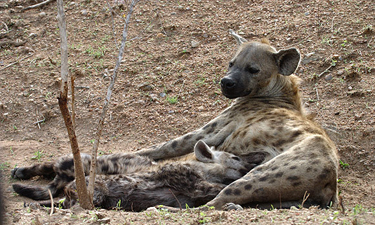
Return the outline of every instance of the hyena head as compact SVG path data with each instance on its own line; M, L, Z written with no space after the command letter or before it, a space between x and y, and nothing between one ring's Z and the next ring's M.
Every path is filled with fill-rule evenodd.
M208 180L221 183L229 183L242 177L251 169L249 164L236 155L226 152L213 150L213 146L211 149L204 141L200 140L196 144L194 148L194 154L197 161L195 166L202 170Z
M237 40L239 47L233 59L229 62L229 66L227 74L221 81L221 85L222 93L228 98L235 98L249 95L250 96L254 96L260 93L266 87L270 84L271 80L280 74L286 76L290 75L297 69L300 59L300 54L297 49L293 48L278 51L270 45L268 41L263 39L262 42L249 42L232 31L230 31L232 35Z

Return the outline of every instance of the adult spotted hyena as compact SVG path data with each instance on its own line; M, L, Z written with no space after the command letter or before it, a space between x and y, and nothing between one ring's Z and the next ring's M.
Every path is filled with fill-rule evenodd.
M118 154L106 156L106 160L99 156L97 171L101 174L96 176L93 201L95 206L107 209L120 208L131 211L140 211L156 205L163 205L175 207L194 207L199 206L211 200L228 184L246 174L254 165L249 163L230 153L212 150L202 141L198 141L194 149L194 153L178 159L155 163L147 158L131 154ZM69 182L63 177L74 177L73 165L71 165L71 157L63 157L55 163L54 168L57 177L46 187L17 184L13 184L13 189L21 195L38 200L47 198L47 189L59 190L66 185L64 193L66 198L63 204L63 208L68 208L75 204L78 198L75 181ZM31 177L26 175L33 168L39 168L41 172L44 164L49 167L48 163L26 168L19 168L12 172L18 176ZM87 157L83 157L84 166L88 172L89 163ZM50 205L50 201L45 202L39 202L43 205ZM114 175L107 174L122 173Z
M232 105L203 127L163 144L139 151L140 155L147 156L153 159L163 159L187 154L193 150L194 144L197 140L204 140L209 146L213 146L220 151L224 151L251 158L252 155L265 155L264 160L242 178L235 181L219 193L217 197L207 204L218 209L225 209L231 203L253 206L263 206L288 207L292 205L300 204L304 201L305 205L318 205L325 208L337 200L337 186L338 154L335 146L323 129L308 117L303 110L299 88L299 78L292 74L298 66L300 59L300 54L297 49L293 48L278 51L265 40L258 42L249 42L240 36L231 31L239 46L238 50L230 61L227 74L221 81L222 93L227 97L235 100Z

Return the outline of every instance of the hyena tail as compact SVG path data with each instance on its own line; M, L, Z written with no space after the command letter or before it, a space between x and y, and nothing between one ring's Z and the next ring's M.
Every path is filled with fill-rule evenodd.
M34 200L45 200L50 199L50 198L48 191L49 189L53 197L55 197L62 191L65 186L71 182L75 178L66 177L65 176L66 180L59 176L56 176L55 179L46 186L27 185L21 184L13 184L13 190L20 195L26 197L30 198Z

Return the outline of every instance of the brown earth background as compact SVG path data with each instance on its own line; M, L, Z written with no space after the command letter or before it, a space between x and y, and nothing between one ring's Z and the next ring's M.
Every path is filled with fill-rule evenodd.
M124 57L112 97L98 153L132 152L148 146L169 140L201 126L230 105L231 101L221 95L219 81L225 74L228 62L236 48L236 42L227 34L230 28L249 40L268 38L277 49L295 47L299 49L303 57L296 74L304 80L301 86L305 108L316 115L316 120L325 128L337 145L340 155L339 188L346 211L311 209L271 210L248 209L238 212L223 212L219 211L170 213L162 211L149 211L137 213L98 209L93 211L88 211L77 208L70 210L57 209L51 217L48 209L23 208L23 202L29 200L13 194L11 184L19 181L10 178L10 170L16 166L24 166L40 162L51 161L70 152L68 137L57 103L60 73L60 50L59 31L56 18L57 10L55 1L35 9L21 10L26 7L41 2L33 0L2 0L0 4L0 166L3 176L1 180L5 194L7 224L203 224L255 223L263 224L375 224L375 155L375 90L375 3L370 0L298 0L294 1L268 0L218 0L142 1L138 3L132 16ZM117 55L128 5L127 1L111 1L78 0L64 2L67 20L70 73L76 77L75 85L78 140L82 151L87 152L91 150L95 131ZM37 178L24 183L42 184L42 180Z

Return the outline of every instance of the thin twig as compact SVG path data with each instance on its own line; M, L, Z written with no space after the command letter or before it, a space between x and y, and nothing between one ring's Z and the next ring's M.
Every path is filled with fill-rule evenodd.
M75 76L71 76L71 96L72 98L71 103L72 119L73 128L75 131L76 126L75 119L75 91L74 86Z
M21 12L27 10L37 8L47 4L55 0L46 0L46 1L33 5L29 6L25 8L21 9Z
M182 209L182 207L180 202L175 195L171 190L172 189L168 189L172 194L176 200L179 205L180 209L181 211Z
M301 204L302 208L304 204L307 200L310 194L311 193L307 193L307 191L306 191L303 197L303 199Z
M34 55L32 54L30 55L25 57L10 64L1 69L0 70L0 71L4 70L9 67L22 61Z
M52 194L50 190L51 189L48 189L49 197L50 195L51 205L51 210L50 215L51 217L54 211L54 202Z
M328 68L318 75L318 79L319 78L330 70L333 66L332 63Z
M127 35L128 25L135 6L140 0L132 0L131 4L130 4L126 18L122 36L122 40L117 61L115 66L110 84L107 91L107 96L106 96L102 113L98 123L98 127L96 132L96 136L91 154L92 160L90 168L90 172L88 190L89 195L92 200L94 190L94 186L96 171L96 161L97 151L104 123L105 118L108 108L112 92L117 76L117 72L123 57L125 45L127 39Z
M318 88L316 87L315 87L317 97L317 101L321 100L319 98Z

